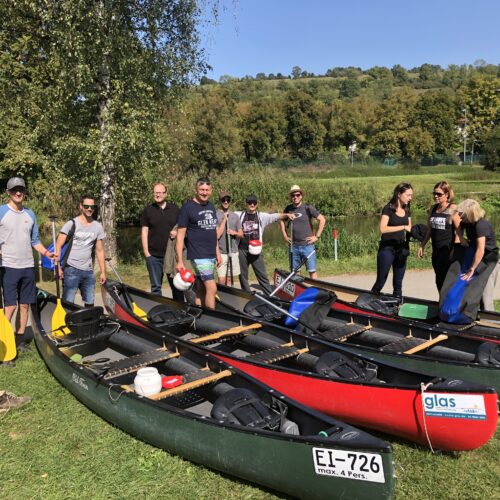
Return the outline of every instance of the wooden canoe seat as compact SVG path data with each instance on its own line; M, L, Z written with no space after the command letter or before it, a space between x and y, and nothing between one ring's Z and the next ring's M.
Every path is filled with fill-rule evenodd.
M327 330L320 332L322 337L328 340L333 341L337 341L342 342L349 338L353 336L365 332L373 327L370 325L362 325L354 323L345 323L347 324L331 327L327 327Z
M150 351L115 361L107 364L102 368L106 369L102 379L108 380L126 374L135 372L141 368L179 356L179 353L170 351L164 348L160 348L153 351Z
M148 396L149 399L155 400L159 400L174 396L183 392L198 388L205 385L215 382L223 378L233 375L232 370L223 370L223 371L185 383L174 388L162 391L159 393Z
M200 337L192 339L190 339L190 342L195 343L202 343L215 341L225 337L240 335L244 333L248 334L262 327L262 324L258 323L253 323L253 324L235 327L225 330Z
M310 350L307 348L299 349L292 343L285 344L258 352L254 354L248 356L247 359L255 360L269 364L286 359L297 356L304 353Z

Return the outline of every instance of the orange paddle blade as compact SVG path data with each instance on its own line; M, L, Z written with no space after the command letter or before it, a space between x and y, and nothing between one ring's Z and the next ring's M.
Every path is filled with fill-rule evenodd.
M11 361L16 358L17 353L15 339L15 335L10 322L6 317L3 309L0 309L0 361L5 362Z

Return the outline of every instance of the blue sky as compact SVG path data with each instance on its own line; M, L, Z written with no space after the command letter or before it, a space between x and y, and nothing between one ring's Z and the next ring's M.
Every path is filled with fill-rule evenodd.
M269 0L220 0L227 9L220 15L219 25L206 27L203 33L203 45L213 70L207 76L218 80L221 75L240 77L247 75L255 76L258 72L290 74L293 66L318 74L324 74L327 69L338 66L358 66L365 69L376 65L390 67L397 63L409 69L425 63L436 64L446 67L450 64L473 64L479 58L493 64L500 64L500 0Z

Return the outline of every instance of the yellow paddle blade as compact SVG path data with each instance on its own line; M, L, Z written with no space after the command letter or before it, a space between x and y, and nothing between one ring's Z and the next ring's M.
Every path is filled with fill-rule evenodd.
M148 321L147 313L138 306L137 306L134 301L132 304L133 313L141 319L145 321Z
M66 325L66 313L61 303L61 299L57 299L57 303L52 317L52 321L51 325L52 329L52 334L55 336L62 336L68 334L70 332Z
M7 362L15 359L17 352L16 348L15 335L10 322L5 316L3 309L0 309L0 362Z

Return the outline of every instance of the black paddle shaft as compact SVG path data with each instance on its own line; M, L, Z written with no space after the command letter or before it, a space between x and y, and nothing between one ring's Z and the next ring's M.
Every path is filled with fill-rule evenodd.
M58 259L54 257L54 267L56 287L56 294L58 299L62 298L61 297L60 294L59 271L59 266ZM51 215L49 218L51 220L52 226L53 250L55 254L56 251L56 227L55 229L56 216Z
M227 278L228 270L230 274L231 286L234 286L234 278L232 262L231 247L232 241L228 231L229 229L229 220L227 217L226 222L226 240L227 252L228 260L226 274L226 285L227 283Z

